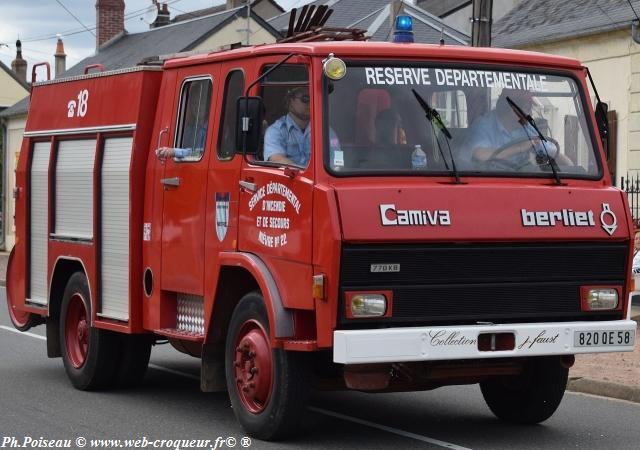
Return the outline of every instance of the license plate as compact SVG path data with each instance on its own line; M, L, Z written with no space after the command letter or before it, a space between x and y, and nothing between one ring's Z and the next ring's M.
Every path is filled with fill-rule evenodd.
M633 346L635 341L635 330L627 330L623 331L615 330L597 330L592 331L574 331L574 347L598 347L621 346Z

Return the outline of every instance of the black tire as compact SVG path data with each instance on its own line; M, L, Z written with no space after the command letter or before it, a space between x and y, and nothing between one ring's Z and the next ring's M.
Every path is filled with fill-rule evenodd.
M225 346L225 366L227 386L234 414L247 433L252 437L264 440L279 440L293 435L298 428L298 424L307 404L311 381L309 354L300 352L293 352L271 348L268 342L269 330L269 323L266 309L262 295L258 292L253 292L244 296L234 310L230 323ZM268 383L262 378L257 378L258 387L245 394L241 386L247 387L247 379L237 373L235 363L237 358L245 358L246 363L237 367L255 367L259 376L267 356L270 357L271 375ZM256 341L264 340L266 335L266 346L254 345L252 339ZM251 357L251 349L257 350ZM259 348L267 348L262 353ZM237 370L241 372L247 372L243 369ZM268 394L263 393L268 388Z
M121 335L119 348L120 352L116 375L115 376L115 386L122 388L128 388L140 385L148 367L153 341L153 337L149 335Z
M513 423L526 424L534 424L542 422L551 417L558 407L563 397L566 388L569 370L561 365L560 357L538 357L529 359L525 364L524 372L520 375L491 378L480 383L481 390L486 403L493 413L502 420Z
M60 317L60 338L63 363L67 374L73 386L80 390L94 390L110 388L113 384L116 367L118 337L115 333L105 330L101 330L91 326L91 310L90 293L85 275L80 272L76 272L70 278L65 289L62 302ZM78 311L85 316L84 323L76 318ZM75 346L72 329L78 329L78 333ZM82 332L82 338L78 337ZM81 333L80 328L84 329ZM84 308L84 312L80 311Z

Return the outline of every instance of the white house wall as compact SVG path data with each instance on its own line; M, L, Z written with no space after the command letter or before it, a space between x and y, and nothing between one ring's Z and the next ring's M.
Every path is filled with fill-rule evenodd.
M221 46L239 42L246 43L246 32L237 30L246 28L247 21L243 18L238 18L225 26L194 48L194 50L204 50L216 48ZM251 34L250 39L250 44L275 43L275 37L251 18L250 23Z
M9 74L0 68L0 108L8 107L14 104L28 95L28 91Z
M640 46L632 42L630 29L621 30L546 44L523 47L523 49L571 57L579 60L589 68L601 99L609 104L610 110L616 110L618 122L617 133L617 162L616 171L618 178L625 175L628 170L640 169Z

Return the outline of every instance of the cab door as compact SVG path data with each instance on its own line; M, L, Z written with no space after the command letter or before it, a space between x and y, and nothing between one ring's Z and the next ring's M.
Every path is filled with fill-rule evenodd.
M311 223L312 211L314 158L309 156L307 164L276 167L269 167L249 162L243 164L240 181L239 212L240 210L238 244L239 250L255 254L263 260L270 272L278 282L278 287L286 307L313 308L313 301L310 288L312 275L311 257L312 253L312 230ZM314 104L320 102L319 96L314 94L310 88L310 67L294 58L292 64L286 64L274 70L261 81L257 94L264 99L265 114L264 127L268 136L270 126L282 131L282 152L293 150L289 147L302 139L289 142L287 131L278 127L290 110L289 102L293 101L291 93L298 90L310 92L304 100L310 112L314 110ZM307 126L312 127L305 135L311 154L322 149L313 147L311 136L321 131L319 114L311 114ZM260 74L264 73L282 58L273 57L256 61ZM262 150L258 149L258 159L265 159Z
M216 101L216 90L213 85L217 82L219 68L209 65L205 71L201 66L179 70L177 87L180 91L174 106L174 126L172 144L180 156L167 159L164 164L164 174L160 181L163 187L163 213L161 288L165 290L202 296L204 292L204 275L205 259L204 255L207 179L207 170L215 140L216 127L212 124L214 116L212 106Z

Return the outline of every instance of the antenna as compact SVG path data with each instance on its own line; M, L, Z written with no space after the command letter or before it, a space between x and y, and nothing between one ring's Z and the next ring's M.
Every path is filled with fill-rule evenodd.
M149 25L152 25L156 20L158 16L158 8L155 2L149 6L145 11L143 15L142 20Z

